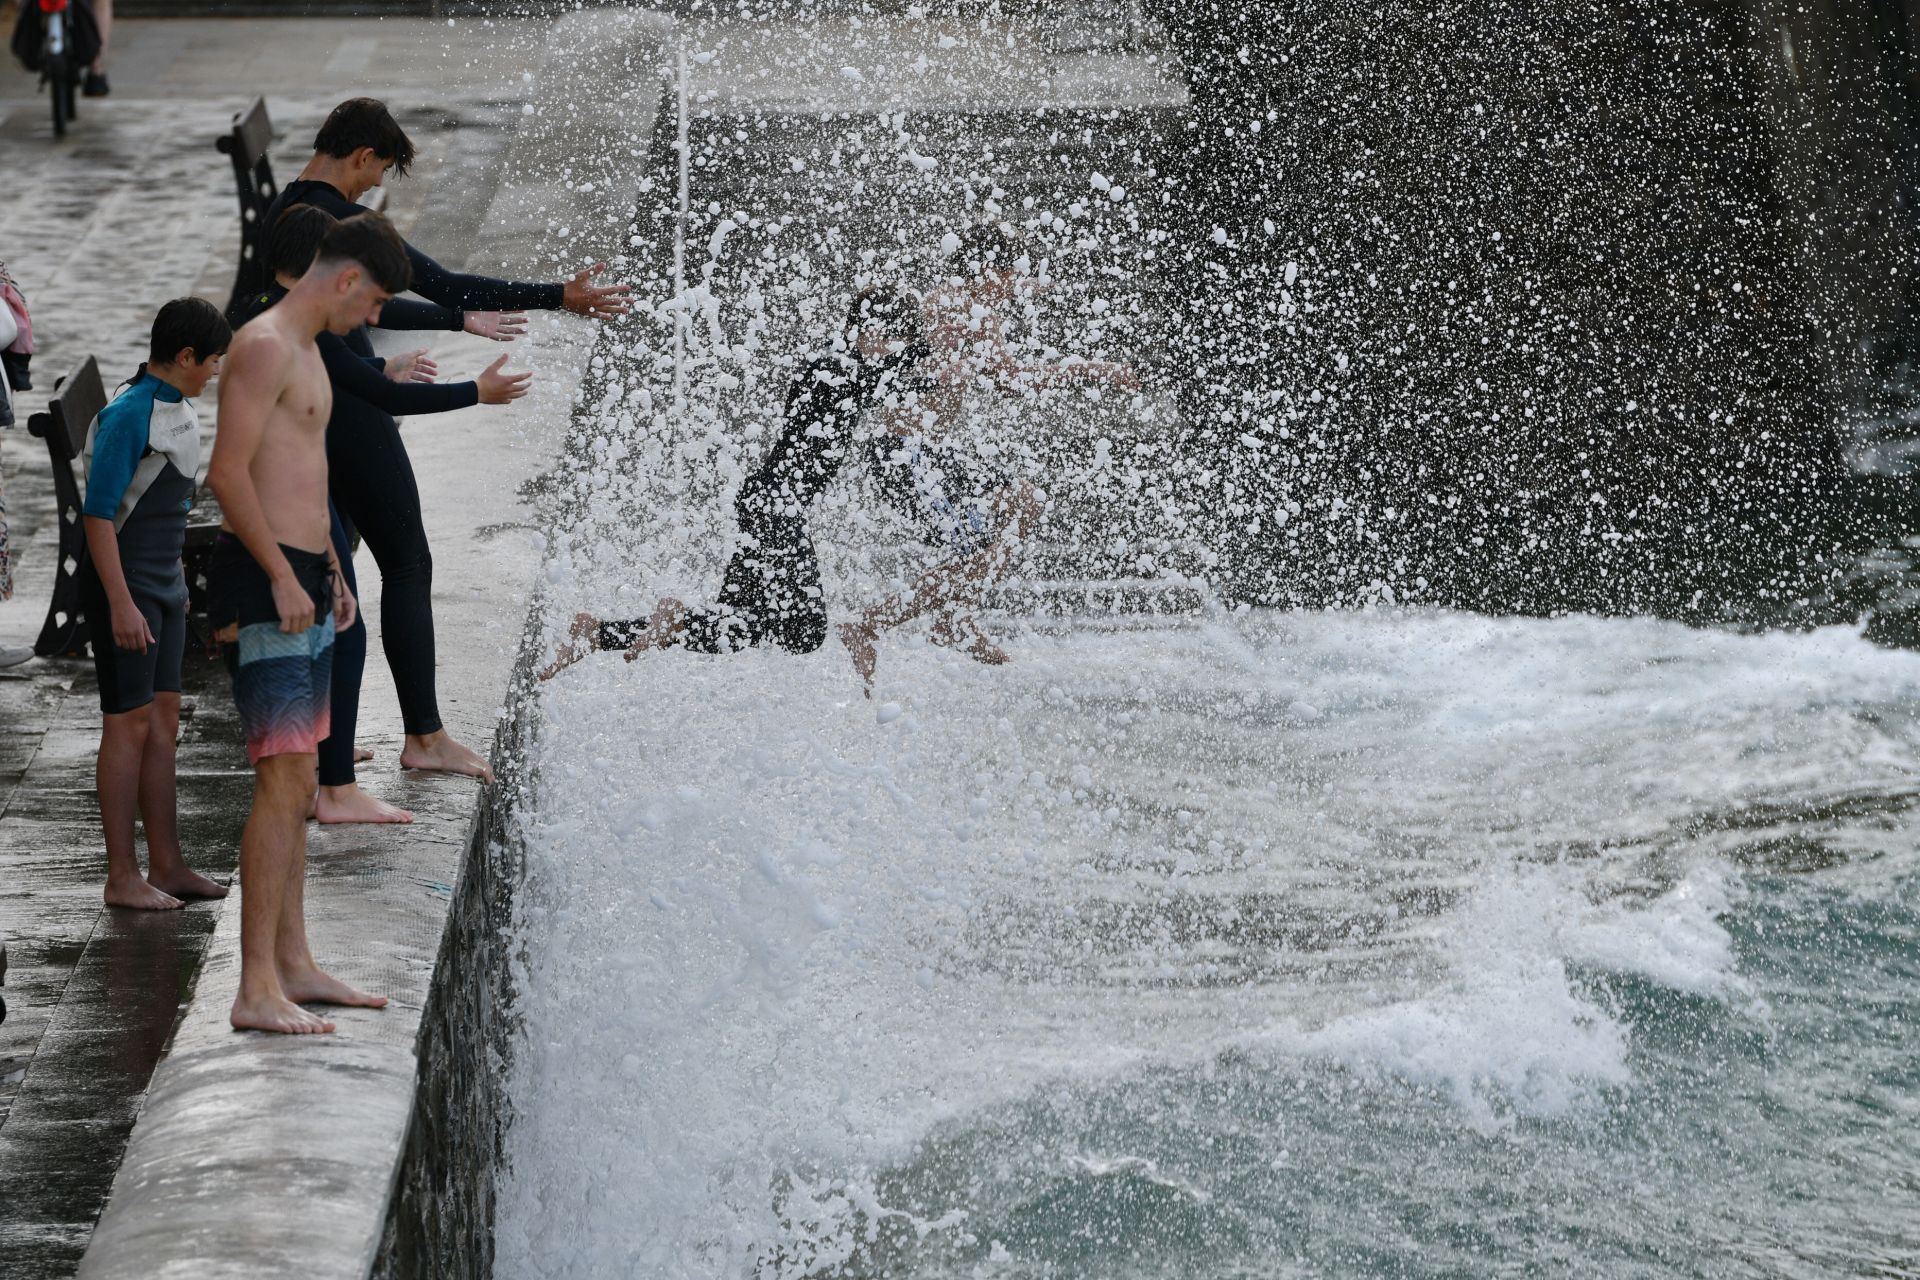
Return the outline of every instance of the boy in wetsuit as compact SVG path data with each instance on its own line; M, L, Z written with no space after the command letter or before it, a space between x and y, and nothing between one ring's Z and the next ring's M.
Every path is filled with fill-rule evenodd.
M219 427L209 477L226 519L208 571L213 624L238 626L235 696L256 776L252 810L241 838L241 975L229 1020L235 1028L299 1034L332 1031L334 1024L299 1007L306 1003L384 1007L385 998L365 994L321 971L310 952L304 924L305 823L314 797L317 746L329 733L329 690L334 632L353 623L358 604L345 587L330 541L325 438L333 395L315 339L321 331L342 334L377 318L382 303L408 285L405 246L384 218L372 213L344 220L327 234L315 263L280 302L244 327L235 338L221 385Z
M910 383L913 369L927 357L914 300L904 294L868 289L854 300L845 323L850 339L847 352L815 358L797 375L788 392L782 432L759 468L743 482L734 506L744 544L729 562L715 607L689 610L673 597L662 597L650 618L604 622L585 612L575 618L569 643L542 674L544 680L595 649L625 649L630 660L645 649L677 646L704 653L725 653L768 644L796 653L811 653L825 643L827 620L819 567L807 521L808 510L856 451L856 430L865 412Z
M179 909L187 898L222 898L228 890L185 866L177 821L175 765L189 596L182 558L188 512L193 505L201 447L199 422L191 402L216 375L232 334L216 307L190 296L163 305L152 327L148 360L89 426L83 455L86 483L81 517L90 555L80 579L103 720L95 773L108 865L104 899L109 906L154 910ZM143 881L134 847L136 811L146 831L150 869Z
M492 781L491 769L482 755L448 735L438 709L431 554L410 461L391 415L354 411L350 401L329 432L329 448L337 473L333 497L341 516L359 532L382 570L382 641L401 706L405 739L400 758L401 767L462 773ZM310 204L344 220L361 211L357 199L382 182L389 170L404 177L415 157L415 147L381 101L359 97L338 105L315 136L313 156L296 179L283 188L266 215L271 226L288 209ZM597 319L610 319L628 311L630 290L624 285L596 286L591 277L606 268L599 263L562 283L520 283L455 273L403 240L414 292L445 307L497 310L566 310ZM466 328L487 337L509 336L480 322L482 313L466 311Z

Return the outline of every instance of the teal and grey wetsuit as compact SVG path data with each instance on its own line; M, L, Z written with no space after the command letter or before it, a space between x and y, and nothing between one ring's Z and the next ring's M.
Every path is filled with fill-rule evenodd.
M142 370L90 424L84 454L86 477L83 515L113 521L125 583L156 640L144 654L118 649L112 637L111 614L103 586L90 564L83 587L103 712L116 715L149 704L157 691L179 692L185 643L188 590L182 562L187 514L193 504L201 447L199 422L193 406L175 388Z

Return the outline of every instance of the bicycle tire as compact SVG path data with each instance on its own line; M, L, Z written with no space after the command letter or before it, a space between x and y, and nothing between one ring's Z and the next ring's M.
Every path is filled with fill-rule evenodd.
M71 104L72 82L64 53L47 57L44 70L47 80L52 106L53 133L56 138L64 137L72 111Z

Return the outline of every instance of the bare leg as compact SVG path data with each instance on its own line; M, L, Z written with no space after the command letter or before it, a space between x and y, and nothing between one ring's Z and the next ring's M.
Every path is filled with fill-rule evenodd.
M562 670L572 665L596 650L595 636L601 621L594 615L583 611L576 614L569 631L569 641L558 649L554 661L539 673L538 678L542 681L550 680Z
M635 639L626 651L626 660L630 662L649 649L664 648L684 634L687 629L685 608L679 600L671 597L660 597L647 626Z
M848 650L857 674L862 677L864 694L870 698L877 665L876 628L865 620L840 624L837 630L841 640Z
M93 9L100 38L100 52L90 68L96 74L104 74L110 47L113 22L113 0L94 0Z
M314 815L320 823L327 825L342 824L407 824L413 822L414 816L410 811L396 807L369 795L355 782L342 786L319 786Z
M380 1008L387 1004L386 997L363 993L332 977L320 969L310 951L304 919L305 829L302 823L295 851L295 862L288 880L275 937L274 963L279 983L287 999L295 1004L314 1003ZM311 769L313 757L306 757Z
M686 631L685 607L674 597L660 597L646 626L639 631L626 653L629 662L648 649L665 647ZM539 680L548 680L599 648L598 635L603 621L591 613L579 612L570 626L568 643L560 647L553 662L539 674Z
M935 615L931 636L936 643L959 649L981 662L994 665L1008 661L1008 655L985 635L973 617L986 587L1004 575L1018 542L1031 534L1043 511L1038 494L1031 486L1020 482L995 497L996 531L991 545L969 557L939 565L923 574L904 595L893 595L866 610L855 622L841 625L840 636L870 692L878 655L875 645L878 635L928 613Z
M388 997L362 992L324 972L311 955L304 923L304 824L300 844L300 873L289 884L276 941L276 964L279 981L287 998L296 1004L314 1003L379 1009L387 1006Z
M488 762L476 752L454 739L443 729L427 735L406 735L400 759L400 768L448 772L477 778L486 783L494 782L494 774Z
M139 809L148 849L148 884L179 899L219 899L227 897L227 888L187 867L178 833L176 767L180 701L178 692L158 692L149 708L149 726L140 774Z
M229 1015L234 1028L298 1034L332 1032L334 1024L297 1007L283 984L280 970L281 934L291 906L299 933L293 941L304 954L303 897L296 892L304 876L305 818L314 785L315 755L310 753L269 756L257 763L254 804L241 837L241 973L239 990Z
M143 762L151 728L151 705L131 712L103 715L102 735L96 762L96 783L107 855L107 877L103 897L107 905L149 910L177 909L184 905L177 897L142 879L135 849L135 811L143 786Z

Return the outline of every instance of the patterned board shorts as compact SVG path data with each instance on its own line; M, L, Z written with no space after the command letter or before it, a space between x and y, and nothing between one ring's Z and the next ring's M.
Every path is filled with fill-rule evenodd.
M238 638L238 664L234 679L235 699L246 738L250 764L278 754L313 754L330 733L330 690L334 637L333 621L330 613L302 633L283 633L277 622L241 625Z
M281 547L315 605L315 624L301 632L282 632L269 578L237 539L223 533L217 541L208 569L211 620L216 628L238 624L237 663L233 668L235 700L247 742L250 764L275 755L313 754L330 733L330 700L334 634L330 569L325 554Z

